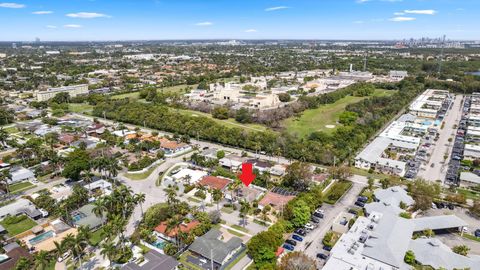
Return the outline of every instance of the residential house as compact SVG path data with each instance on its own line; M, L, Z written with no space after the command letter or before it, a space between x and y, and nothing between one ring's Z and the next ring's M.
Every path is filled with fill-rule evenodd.
M154 250L150 250L149 252L144 255L144 261L140 263L130 262L124 265L121 269L124 270L177 270L180 263L172 257L162 254Z
M229 183L230 185L231 181L230 179L213 176L209 176L204 176L198 183L199 185L207 187L211 189L215 189L219 190L224 191L228 185Z
M8 184L12 184L21 182L26 181L31 181L36 180L34 173L30 170L23 167L14 167L10 169L11 178L8 180Z
M168 241L174 241L179 232L188 233L194 229L199 225L200 225L200 221L194 220L187 223L183 223L178 226L180 227L170 228L169 229L168 223L164 221L165 222L161 222L158 226L156 226L154 230L156 235Z

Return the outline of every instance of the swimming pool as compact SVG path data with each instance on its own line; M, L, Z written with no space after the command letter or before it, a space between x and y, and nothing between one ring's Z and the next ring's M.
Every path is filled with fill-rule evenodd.
M39 235L38 235L33 238L29 240L29 242L31 245L35 245L41 242L54 236L54 232L52 231L48 231L43 233Z
M167 244L166 241L162 240L163 239L158 239L157 241L152 244L154 246L162 250L163 250L166 244Z
M72 220L75 222L77 222L82 219L86 217L85 214L84 214L80 212L76 212L72 214Z

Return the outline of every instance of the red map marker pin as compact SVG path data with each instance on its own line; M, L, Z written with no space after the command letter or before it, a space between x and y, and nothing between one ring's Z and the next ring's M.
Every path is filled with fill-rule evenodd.
M247 187L252 183L256 176L253 172L252 164L250 163L242 163L242 172L239 177L240 179L244 184Z

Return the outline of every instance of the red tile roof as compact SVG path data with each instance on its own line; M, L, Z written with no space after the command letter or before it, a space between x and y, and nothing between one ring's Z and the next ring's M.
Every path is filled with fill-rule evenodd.
M285 205L291 200L296 197L292 195L287 196L283 195L282 195L268 191L266 194L259 203L259 205L266 206L266 205L270 205L274 207L279 206Z
M173 228L169 230L168 229L168 224L167 222L161 222L155 229L155 231L164 235L166 235L171 238L176 236L178 232L178 228ZM179 230L186 233L190 233L189 232L200 224L200 222L196 220L192 221L187 224L182 223L179 228L181 229ZM168 231L168 233L167 234L167 229Z
M229 179L216 177L214 176L204 176L199 182L199 184L203 186L207 186L210 188L215 189L222 190L231 182Z

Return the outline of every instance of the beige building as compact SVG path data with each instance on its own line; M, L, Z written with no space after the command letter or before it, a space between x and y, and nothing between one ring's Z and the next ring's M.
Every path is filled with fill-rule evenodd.
M77 85L67 86L55 88L50 88L46 91L40 91L36 92L37 100L40 101L46 101L54 97L56 94L65 92L69 93L70 97L73 97L84 94L88 94L89 90L88 89L88 84L80 84L82 85Z

